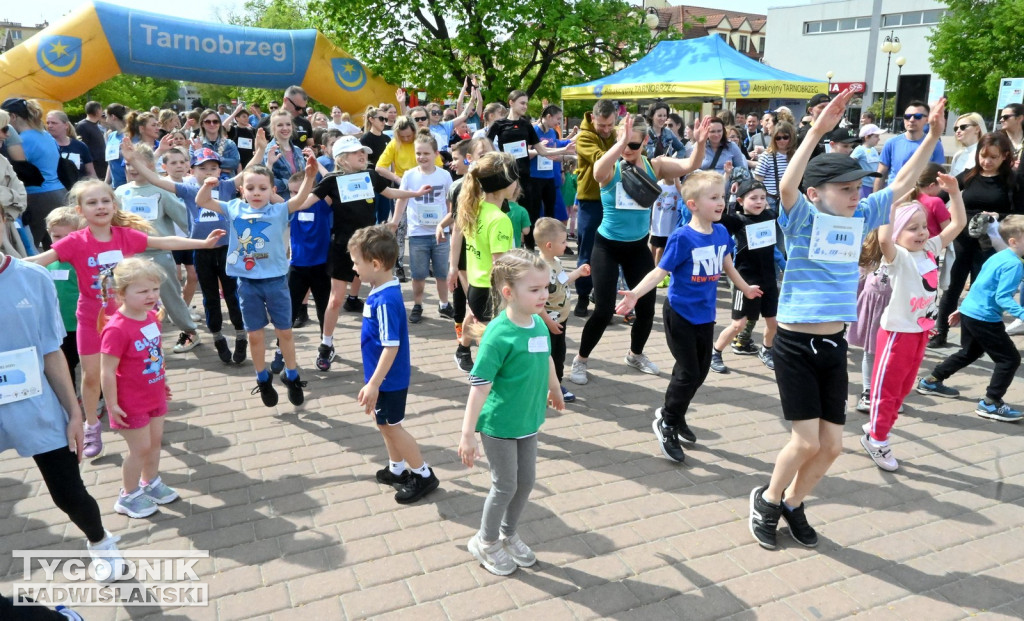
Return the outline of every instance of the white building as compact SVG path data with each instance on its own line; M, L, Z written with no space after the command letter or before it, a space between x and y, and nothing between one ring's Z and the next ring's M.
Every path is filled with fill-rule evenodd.
M837 0L796 6L769 8L767 13L772 32L766 43L764 62L770 66L801 75L825 80L831 71L833 83L866 83L864 106L881 97L885 84L888 55L879 49L887 37L899 38L900 50L891 54L888 84L889 102L893 101L896 91L899 57L905 59L901 75L917 77L903 84L927 85L919 96L937 98L945 89L930 65L928 37L943 15L946 5L935 0Z

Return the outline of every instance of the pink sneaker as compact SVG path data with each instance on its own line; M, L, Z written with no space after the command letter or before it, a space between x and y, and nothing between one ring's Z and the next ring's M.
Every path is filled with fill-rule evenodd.
M102 428L102 423L98 422L94 427L87 424L85 424L84 442L83 457L89 459L97 458L103 454L103 444L101 436Z

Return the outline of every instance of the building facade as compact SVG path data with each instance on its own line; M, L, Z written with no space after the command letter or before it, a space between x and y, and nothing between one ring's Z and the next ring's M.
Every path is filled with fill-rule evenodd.
M646 0L644 7L656 9L660 18L658 29L663 30L670 29L682 32L686 39L703 37L712 34L716 34L732 47L750 58L760 61L765 51L766 39L766 15L727 11L720 9L683 5L670 5L664 0Z
M10 49L28 39L40 31L49 26L48 22L44 22L33 26L27 26L20 23L14 22L5 19L0 22L0 53L4 53Z

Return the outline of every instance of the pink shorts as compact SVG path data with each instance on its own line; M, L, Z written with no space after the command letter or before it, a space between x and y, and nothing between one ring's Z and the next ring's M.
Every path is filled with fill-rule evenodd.
M111 429L139 429L148 426L152 418L164 416L167 412L167 405L165 403L154 409L145 412L139 413L121 408L125 411L126 417L126 424L122 426L116 423L112 416L110 419L110 425Z
M101 342L100 335L96 328L96 320L92 321L90 325L79 320L77 326L76 335L76 339L79 356L94 355L99 354Z

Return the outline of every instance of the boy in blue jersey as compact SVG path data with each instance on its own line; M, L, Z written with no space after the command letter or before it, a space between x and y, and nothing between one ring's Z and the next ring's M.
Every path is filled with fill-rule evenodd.
M917 392L947 397L959 397L959 391L944 385L943 381L980 358L982 354L987 354L994 362L994 370L984 398L978 403L975 413L982 417L1005 422L1018 422L1024 417L1022 412L1004 403L1003 399L1021 362L1020 352L1007 333L1002 321L1003 312L1024 320L1024 308L1013 299L1024 274L1021 258L1024 253L1024 216L1012 215L1005 218L999 226L999 233L1008 247L989 258L984 264L959 310L950 317L953 325L958 312L962 329L961 349L947 358L936 367L929 376L918 383Z
M438 479L423 459L417 443L402 425L411 373L409 335L404 303L398 280L391 275L398 256L397 240L387 224L357 229L347 243L354 268L361 280L372 287L364 305L361 344L365 384L356 398L367 414L374 414L388 453L389 465L376 473L377 482L397 487L395 501L401 504L413 503L438 487Z
M808 161L815 146L841 119L853 93L849 88L825 108L790 162L780 184L782 210L778 221L785 236L788 261L780 296L774 352L775 370L784 418L792 423L791 439L778 455L769 485L754 488L750 495L749 528L760 546L774 550L779 517L786 519L792 538L805 547L817 546L817 534L805 519L803 502L842 451L842 428L846 418L848 382L845 322L855 321L859 258L863 234L891 221L895 196L901 196L914 186L945 126L944 99L932 108L930 133L888 188L859 199L862 178L879 174L866 171L848 155L828 153ZM806 188L806 197L798 191L801 180Z

